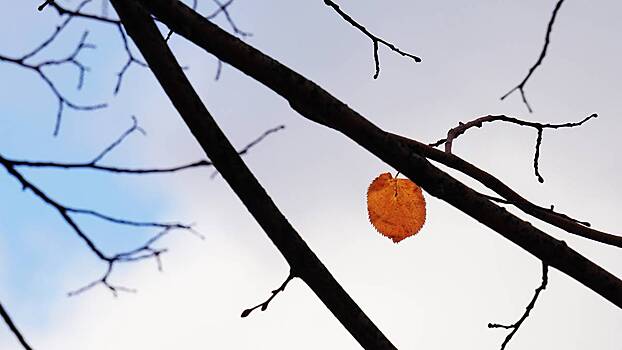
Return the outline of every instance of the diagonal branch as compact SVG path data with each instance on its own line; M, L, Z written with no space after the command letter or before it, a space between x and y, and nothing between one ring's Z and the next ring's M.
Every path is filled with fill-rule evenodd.
M554 211L552 205L550 209L539 206L529 201L516 192L511 188L496 177L455 155L438 150L420 142L397 135L389 134L410 147L413 151L423 156L466 174L488 188L492 190L505 199L507 203L514 205L526 213L543 221L560 228L570 233L589 239L610 245L622 248L622 237L590 228L590 223L580 221L563 214Z
M373 53L375 65L375 73L373 77L374 79L378 78L380 71L379 55L378 54L379 44L383 44L391 50L405 57L411 58L417 63L421 62L421 58L407 52L401 50L391 43L371 33L362 25L355 20L341 9L338 4L330 0L324 0L325 5L330 7L341 17L347 22L360 31L372 41L373 47Z
M558 1L553 11L549 22L547 28L544 45L538 58L536 62L529 70L527 74L523 80L519 84L513 88L500 98L500 100L503 100L515 91L519 91L523 102L531 114L533 112L531 107L527 100L525 93L524 88L527 82L532 75L535 71L542 63L546 55L548 47L550 43L550 37L552 32L552 28L559 10L564 1L565 0L558 0Z
M284 291L289 282L295 277L291 271L290 273L283 283L282 283L280 287L272 291L270 297L265 301L251 308L246 309L242 312L241 317L244 318L248 316L255 310L259 308L262 311L266 311L269 304L279 293Z
M217 5L217 9L211 14L205 17L208 19L212 19L219 15L220 13L224 14L225 18L236 35L243 37L252 36L252 33L246 32L240 29L235 23L228 9L233 2L233 0L229 0L223 3L219 0L212 0Z
M181 229L195 233L191 225L176 223L144 222L117 218L92 210L71 208L63 205L51 198L39 188L29 181L20 173L16 170L14 165L0 155L0 164L2 164L9 174L13 176L22 186L24 190L28 189L42 201L55 209L63 219L73 230L77 235L98 258L107 264L108 268L103 277L73 292L68 295L75 295L87 290L101 283L106 287L116 296L118 290L129 291L129 289L121 286L115 286L110 283L108 279L112 271L115 264L125 262L130 262L153 258L158 262L158 267L160 267L160 255L166 251L165 249L158 249L151 246L172 229ZM112 223L135 227L150 227L161 228L164 230L150 239L143 246L126 252L118 253L114 255L108 255L101 250L97 245L82 229L70 214L78 214L89 215Z
M364 348L372 349L395 349L395 347L371 321L338 283L281 212L227 139L191 85L157 28L150 15L134 0L111 0L125 27L151 68L163 89L207 155L213 162L217 169L285 258L294 274L302 279L316 294Z
M511 329L511 332L507 335L502 344L500 349L504 350L506 346L512 338L516 333L522 324L527 318L530 314L533 309L538 298L541 292L546 288L548 281L548 267L543 261L542 266L542 280L541 284L535 291L531 301L527 306L525 311L521 317L513 324L509 325L496 324L490 323L488 324L488 328L496 328Z
M145 130L140 127L135 116L132 116L133 125L119 136L117 139L108 146L93 159L90 163L95 164L108 154L110 152L120 145L129 135L135 132L139 132L144 135L146 135Z
M15 335L19 342L25 350L32 350L32 349L23 336L1 303L0 304L0 315L13 334Z
M148 10L177 33L268 87L286 99L292 108L306 118L340 132L407 176L432 195L445 201L482 223L548 264L572 277L622 309L622 281L612 274L569 247L565 243L550 236L500 207L423 159L424 153L435 149L422 144L424 151L414 146L412 141L384 131L331 95L319 86L206 20L179 1L171 0L139 0ZM198 133L200 124L190 129ZM563 225L576 225L575 221Z

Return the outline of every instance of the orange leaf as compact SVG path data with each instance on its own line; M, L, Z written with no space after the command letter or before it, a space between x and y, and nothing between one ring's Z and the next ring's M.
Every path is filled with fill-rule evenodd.
M372 225L383 235L390 238L396 243L419 232L425 222L426 213L425 202L421 188L409 179L403 179L393 178L390 173L385 173L380 175L370 184L367 194L367 200L369 219Z

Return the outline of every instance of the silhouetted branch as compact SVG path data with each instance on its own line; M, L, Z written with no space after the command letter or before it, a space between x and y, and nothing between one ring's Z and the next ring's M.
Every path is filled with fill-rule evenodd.
M119 31L122 41L123 46L127 56L127 60L116 75L117 79L113 92L115 95L119 93L124 77L129 68L134 64L144 68L148 68L147 64L135 56L132 52L126 35L121 25L121 21L105 17L87 13L80 11L83 6L93 0L86 0L75 10L70 10L52 1L47 2L41 6L41 9L48 5L56 10L59 16L67 15L66 23L74 17L115 25ZM241 30L235 23L228 9L232 4L234 0L229 0L223 3L218 0L212 0L218 6L213 12L204 18L211 20L217 17L218 15L223 14L234 32L238 35L244 37L253 35L251 33ZM219 80L222 70L222 61L218 60L215 80ZM170 30L165 37L165 41L169 40L173 33ZM192 9L196 9L197 1L193 0Z
M569 128L581 126L584 123L593 118L597 118L598 114L594 113L579 122L573 123L554 124L531 122L503 115L491 115L480 117L472 121L465 123L460 122L458 126L449 130L446 138L436 141L428 146L436 147L445 144L445 152L451 153L452 146L454 139L465 133L469 129L474 127L481 128L485 122L503 121L521 126L531 127L537 130L537 139L535 148L534 163L534 170L539 182L543 184L544 180L539 172L539 163L538 165L543 129L550 129Z
M86 244L91 251L101 260L108 264L108 269L104 277L70 294L74 295L90 288L100 283L104 284L109 289L116 295L116 290L127 290L127 288L113 286L108 282L108 278L112 270L115 263L142 260L148 258L154 258L159 261L159 255L166 251L162 249L155 249L151 245L157 240L173 229L183 229L194 233L192 226L178 223L145 222L116 218L93 210L72 208L61 204L50 197L39 188L29 181L20 173L16 170L14 166L0 155L0 162L10 174L18 180L22 186L24 190L28 189L45 203L56 209L63 219ZM104 253L89 236L85 233L71 216L71 214L79 214L88 215L117 224L136 227L155 227L165 229L162 232L154 236L144 245L136 249L110 256Z
M90 14L81 12L79 7L77 10L71 10L63 7L59 5L55 2L53 2L49 5L56 10L59 16L68 15L69 18L74 17L79 17L94 20L101 22L104 22L117 25L121 22L107 17ZM86 3L90 2L92 0L87 0Z
M246 154L250 149L271 134L279 131L285 128L285 125L279 125L279 126L269 129L259 136L259 137L252 141L240 150L238 151L238 155L242 156ZM213 174L212 172L211 178L213 178L218 174L218 170L216 170Z
M50 4L54 4L54 0L45 0L45 2L41 4L38 8L38 11L42 11L46 6Z
M241 315L242 318L247 317L250 313L258 308L262 311L266 310L269 304L279 293L284 291L288 283L295 277L292 271L290 273L280 287L272 291L271 292L271 296L265 301L251 308L244 310Z
M134 132L139 132L144 135L147 133L142 128L138 126L137 120L135 116L132 116L133 125L119 136L119 138L113 142L107 147L89 163L94 164L99 161L111 151L122 143L125 139L128 136Z
M8 163L15 167L47 168L66 169L88 169L120 174L130 174L139 175L163 173L172 173L192 168L201 167L213 166L212 162L208 160L201 160L186 164L172 167L154 168L125 168L112 166L108 166L97 164L105 155L120 144L127 136L136 131L144 133L144 130L138 126L136 119L133 117L133 125L128 129L122 133L120 137L107 147L97 156L92 161L81 163L67 163L43 161L36 161L18 160L2 158ZM263 140L269 135L285 128L284 124L279 126L269 129L238 151L239 156L247 154L249 150ZM216 172L211 177L215 177Z
M364 313L339 284L288 221L250 170L244 163L205 106L185 75L175 57L166 44L150 15L137 1L111 0L127 31L144 57L161 86L207 155L213 162L217 169L285 258L290 267L315 293L335 316L362 346L369 349L396 349L393 345ZM165 12L156 14L160 19ZM200 16L203 21L209 22L204 17ZM177 28L171 27L177 32Z
M15 169L20 166L37 167L82 168L89 168L114 172L129 172L133 173L164 172L160 169L143 169L133 170L103 167L95 164L122 143L133 132L145 132L138 124L136 118L132 116L133 124L101 152L88 163L78 164L67 164L47 162L41 162L13 161L0 156L0 162L10 174L20 182L24 190L28 189L45 203L56 209L63 219L86 244L96 256L107 264L107 270L102 277L75 291L69 293L69 295L75 295L83 292L99 284L104 284L116 297L117 291L132 291L128 288L112 285L109 281L109 277L116 263L131 262L152 258L157 261L159 270L161 268L160 255L167 250L154 248L153 244L173 229L181 229L195 234L202 238L202 236L193 230L192 226L175 222L168 223L164 222L138 221L115 217L90 209L74 208L61 204L50 197ZM71 214L87 215L116 224L134 227L149 227L162 229L162 231L151 238L142 246L125 252L109 255L103 252L96 244L82 229L74 219ZM191 167L191 164L174 170L179 170Z
M510 188L488 174L459 158L410 139L401 137L381 129L316 84L206 20L179 1L167 0L139 0L149 11L177 33L284 97L293 109L310 120L340 132L415 182L432 195L446 201L466 214L474 218L548 264L567 274L619 307L622 307L622 281L618 278L565 244L488 200L423 158L431 155L456 167L465 167L465 174L481 177L477 180L489 184L496 189L489 187L506 199L510 196L522 198L522 202L514 201L525 212L554 223L560 227L582 236L621 247L622 238L617 236L593 230L553 214L549 210L541 211Z
M156 261L158 270L162 272L161 254L167 252L167 249L154 248L153 245L164 236L169 233L171 228L167 226L164 230L149 239L141 246L126 252L116 254L107 260L106 259L107 268L102 277L78 289L67 293L68 296L75 296L84 292L100 284L101 284L111 291L112 295L116 297L120 291L127 292L136 292L136 290L124 286L114 285L108 280L116 263L135 262L148 259L153 259ZM191 230L191 228L186 229Z
M421 58L401 50L391 43L371 33L363 26L342 10L340 8L336 3L330 0L324 0L324 3L328 6L334 9L335 12L347 22L363 33L365 35L373 42L373 53L375 65L375 73L373 78L377 79L379 75L380 69L379 57L378 52L379 44L383 44L391 50L403 56L411 58L416 62L421 62Z
M32 348L27 342L24 337L19 330L1 303L0 304L0 315L13 334L15 335L19 342L25 350L32 350Z
M206 18L211 20L217 16L221 13L223 13L227 21L236 35L243 37L252 36L252 33L240 30L235 23L232 18L227 8L233 3L233 0L229 0L223 3L218 0L212 0L218 6L217 10L210 15L206 16Z
M502 344L500 349L504 350L506 346L518 330L522 324L527 318L533 309L538 298L541 292L546 288L548 281L548 265L542 261L542 280L541 284L535 291L533 298L527 306L525 311L523 314L514 324L508 325L489 323L487 328L497 328L510 329L512 330L506 337Z
M79 294L99 284L103 285L116 296L118 291L134 291L128 288L111 284L109 278L116 263L125 262L132 262L152 258L157 261L159 270L161 267L160 256L167 249L156 249L151 245L173 229L181 229L195 234L201 238L204 238L192 229L191 225L173 222L166 223L162 222L138 221L114 217L91 209L74 208L63 205L52 199L40 189L27 180L24 176L14 168L19 167L46 168L76 169L80 168L104 171L115 173L138 174L163 173L170 173L195 167L212 165L210 161L204 160L180 166L167 168L137 169L132 169L102 166L97 163L122 143L131 134L137 132L145 134L144 130L139 126L136 118L132 115L132 125L102 151L90 161L86 163L66 163L22 161L7 159L0 155L0 162L22 185L23 189L29 189L44 202L56 209L67 223L87 245L99 259L103 260L108 265L106 271L102 277L74 291L67 293L71 296ZM163 231L149 239L144 245L133 250L109 256L100 250L97 246L79 226L70 214L87 215L106 221L117 224L136 227L150 227L163 229ZM239 151L239 155L243 155L269 135L283 129L285 126L281 125L266 131Z
M205 16L206 19L211 20L218 16L219 14L223 13L227 21L236 35L243 37L252 36L252 33L246 32L241 30L237 27L230 14L228 8L233 2L233 0L229 0L222 4L219 0L212 0L218 8L209 15ZM215 80L219 79L221 71L221 65L222 63L219 59L218 66ZM167 43L171 37L175 33L170 29L164 39ZM193 0L192 9L196 11L197 0ZM160 21L156 18L152 18L158 22Z
M81 9L84 5L92 0L87 0L75 10L70 10L59 5L55 2L51 2L49 5L56 10L59 16L67 16L66 22L73 18L81 18L109 24L116 26L120 34L125 52L126 51L127 59L121 69L117 74L117 80L113 92L116 96L120 90L123 78L125 74L133 63L146 69L147 65L135 56L130 49L127 38L122 28L120 21L106 17L82 12Z
M459 157L453 154L438 150L430 146L414 140L394 134L389 134L410 147L412 151L425 157L438 162L463 173L476 180L502 197L513 205L530 215L573 234L589 239L614 246L622 248L622 237L590 228L590 223L578 220L561 213L555 212L553 206L546 208L533 203L523 197L507 185L489 173L479 168Z
M538 67L541 65L543 60L546 55L548 47L550 43L550 38L552 30L553 25L555 21L557 14L564 0L558 0L558 1L553 11L549 22L547 28L544 45L540 54L536 62L529 70L526 76L520 83L505 94L499 99L503 100L515 91L519 91L523 102L527 108L530 113L532 113L532 109L527 100L524 89L525 85L536 69Z
M93 44L86 42L88 32L84 32L79 42L74 51L64 58L52 60L46 60L36 64L27 62L31 58L46 48L50 43L54 41L71 20L70 16L58 26L51 35L34 49L23 55L17 58L0 55L0 61L12 63L34 72L41 78L56 97L58 102L58 106L53 135L57 136L59 132L64 107L82 111L88 111L103 108L107 106L105 103L88 105L76 104L66 97L56 86L43 70L47 67L70 64L78 68L79 72L79 76L77 88L81 89L84 79L84 74L89 68L82 64L77 58L78 54L84 49L95 48ZM91 0L87 0L78 5L78 11Z
M115 96L119 92L122 82L124 75L131 65L135 64L144 68L148 68L147 64L136 58L133 54L129 46L128 40L126 35L120 23L118 23L117 27L120 34L125 51L127 55L127 59L121 70L117 74L117 81L114 90Z

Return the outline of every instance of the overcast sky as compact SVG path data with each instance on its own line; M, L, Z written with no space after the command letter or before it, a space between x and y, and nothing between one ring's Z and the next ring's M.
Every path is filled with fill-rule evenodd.
M482 115L501 113L535 121L556 123L578 121L594 112L601 116L579 128L545 131L539 164L545 183L537 183L532 166L536 130L495 123L470 131L454 143L453 152L492 173L536 203L591 222L598 229L619 234L622 221L619 211L621 161L618 137L622 132L622 67L621 20L622 3L614 0L592 2L569 0L561 7L547 57L525 88L535 113L529 114L516 93L501 103L498 98L520 81L541 52L546 26L556 1L339 1L340 6L374 33L423 58L419 65L380 46L381 77L374 81L373 44L320 1L265 1L237 0L229 9L238 26L254 35L244 40L319 84L383 129L428 143L441 138L449 128ZM13 177L0 171L0 299L35 349L317 349L355 349L359 346L302 281L296 279L263 311L242 319L240 312L263 301L288 276L288 265L221 177L210 179L213 169L196 169L173 175L134 176L33 169L22 173L60 202L132 219L193 222L206 239L178 231L159 244L168 249L161 274L153 261L119 266L112 275L115 282L139 290L116 298L100 286L71 299L65 294L99 277L105 268L54 210L22 190ZM287 127L253 148L244 159L285 215L345 289L399 349L498 349L507 331L486 328L489 322L512 323L519 318L541 280L539 261L504 238L427 193L427 221L420 233L397 244L378 234L368 222L365 200L366 187L379 174L393 169L340 134L300 117L275 93L225 64L219 81L214 81L217 60L174 35L170 43L207 106L236 147L242 147L267 129L284 123ZM133 135L104 161L107 165L150 166L175 165L204 158L201 150L147 69L132 65L117 96L112 95L116 76L126 59L116 28L77 20L41 58L61 57L71 51L85 28L97 49L80 53L80 60L91 67L84 90L76 92L77 73L72 66L48 70L52 79L77 103L109 102L109 108L91 113L66 111L59 137L52 137L57 101L35 73L0 61L0 155L36 160L87 161L131 125L130 115L135 115L148 136ZM622 342L622 314L616 306L557 270L550 269L549 283L532 313L507 348L619 349ZM0 13L0 55L18 56L44 39L59 21L54 11L36 12L37 1L18 1ZM109 253L133 247L154 233L80 217L80 225ZM620 250L591 242L532 219L533 224L566 243L621 278ZM0 349L20 349L13 336L4 326L0 327ZM200 10L209 14L212 3L202 0ZM102 11L98 0L88 10ZM216 22L230 31L222 17ZM74 8L76 0L61 2Z

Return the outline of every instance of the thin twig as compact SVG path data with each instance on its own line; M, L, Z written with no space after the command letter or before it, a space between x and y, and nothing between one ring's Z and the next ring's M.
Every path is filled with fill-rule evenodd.
M285 128L285 125L280 125L278 126L267 130L257 138L238 151L238 153L240 156L244 155L254 146L271 134L279 131ZM214 178L218 175L218 171L217 170L212 173L210 177L213 179Z
M536 62L529 70L527 74L523 80L499 99L503 100L515 91L519 91L523 102L528 109L529 113L533 112L531 107L527 100L525 93L524 88L527 82L537 68L542 64L543 60L546 55L548 47L550 43L550 37L552 32L552 28L559 10L564 0L558 0L558 1L553 11L549 22L547 28L544 45L538 58Z
M346 13L334 2L330 0L324 0L324 3L328 6L334 9L335 12L347 22L367 36L373 42L373 53L375 65L375 73L373 78L377 79L379 75L380 69L379 57L378 52L379 44L383 44L391 50L405 57L408 57L412 59L416 62L421 62L421 58L407 52L402 51L393 44L371 33L363 26Z
M127 59L121 69L117 74L117 80L113 92L116 96L120 90L124 76L133 63L147 69L147 65L133 54L130 48L129 42L120 22L120 21L105 17L92 14L86 13L80 11L83 5L79 6L77 10L70 10L59 5L55 2L51 2L50 6L55 9L60 16L68 15L66 21L68 21L74 18L81 18L100 22L116 26L122 40L123 46L127 56ZM85 4L92 0L86 0L84 3Z
M252 33L240 30L235 23L232 18L227 8L233 3L233 0L229 0L222 4L219 0L212 0L218 7L218 9L210 15L205 17L208 19L214 19L218 14L223 13L227 21L236 35L243 37L252 36Z
M247 317L253 311L259 308L261 311L265 311L270 303L279 293L284 291L289 282L296 276L290 270L290 273L283 283L282 283L280 287L272 291L270 297L265 301L251 308L244 310L241 315L242 318Z
M117 27L118 31L120 34L122 41L127 57L126 63L124 64L122 68L117 74L117 81L113 92L116 96L120 90L123 78L125 74L132 64L134 64L147 69L148 65L142 61L135 57L130 48L129 42L121 24L118 22Z
M107 147L90 162L91 164L95 164L108 154L109 152L113 150L121 144L126 138L128 136L134 132L139 132L144 135L146 135L146 133L138 124L136 117L132 116L133 125L119 136L118 138Z
M73 52L61 59L46 60L38 63L28 63L29 60L49 46L67 26L73 17L71 15L55 28L52 34L32 50L21 56L16 58L3 55L0 55L0 61L12 63L34 72L41 78L56 97L58 105L53 135L57 136L59 132L63 113L65 107L81 111L89 111L103 108L107 106L106 103L85 105L77 104L68 99L56 86L44 71L48 67L69 64L75 66L79 72L77 89L81 89L84 82L84 75L90 69L80 62L77 57L83 49L94 49L95 45L87 42L88 31L84 32ZM79 10L92 0L85 0L79 4L76 11L79 12ZM56 4L48 1L41 6L43 7L49 3Z
M527 306L525 311L523 314L514 324L508 325L489 323L487 328L496 328L511 329L511 331L506 337L502 344L500 349L504 350L506 346L532 311L539 296L542 291L546 288L548 281L548 265L542 261L542 280L541 284L535 291L533 298Z
M45 2L41 4L38 8L38 11L42 11L46 6L50 4L54 4L54 0L45 0Z
M172 173L193 168L213 166L212 162L208 160L201 160L177 166L158 168L127 168L101 165L97 163L106 154L110 151L112 144L106 148L106 152L103 151L91 161L79 163L68 163L45 161L38 161L18 160L2 157L5 161L15 167L46 168L52 168L69 170L72 169L84 169L114 173L119 174L129 174L138 175L155 174ZM267 130L240 150L238 152L239 155L244 155L248 153L251 148L255 146L269 135L285 128L284 124ZM129 128L113 143L117 147L130 133L139 129L143 131L136 123Z
M428 145L434 147L444 144L446 153L451 153L453 141L468 130L474 127L480 128L487 122L501 121L536 129L538 134L536 142L534 160L534 170L539 182L543 184L544 180L539 171L539 163L540 148L542 141L542 134L544 129L549 129L570 128L580 126L589 120L599 116L595 113L578 122L572 122L560 124L556 124L532 122L502 115L490 115L480 117L466 123L460 122L458 126L451 129L447 132L447 137Z

